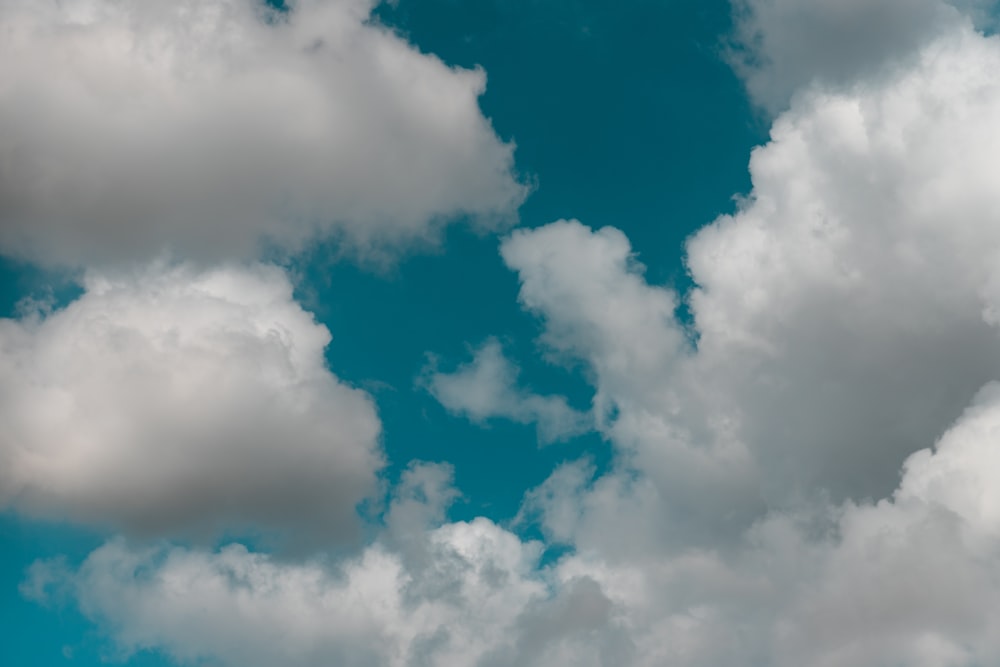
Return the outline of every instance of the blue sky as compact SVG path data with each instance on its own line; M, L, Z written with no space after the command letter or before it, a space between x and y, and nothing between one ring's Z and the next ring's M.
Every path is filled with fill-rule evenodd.
M996 471L1000 210L993 165L1000 142L1000 51L989 2L792 0L560 2L302 0L276 9L251 0L126 5L100 0L37 3L0 0L0 18L13 37L0 54L0 424L0 663L15 665L724 665L973 666L1000 660Z

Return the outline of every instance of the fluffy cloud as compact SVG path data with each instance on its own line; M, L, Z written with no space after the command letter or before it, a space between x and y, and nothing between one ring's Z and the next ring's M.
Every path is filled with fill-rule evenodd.
M117 540L93 552L70 582L84 612L114 628L121 650L128 652L147 647L163 648L181 662L208 659L227 665L309 665L334 663L344 665L474 665L509 643L518 615L535 600L545 598L545 585L536 575L540 544L526 543L487 520L433 526L409 521L418 507L431 522L449 495L449 470L436 466L412 467L389 514L402 513L388 522L415 533L402 551L375 544L356 557L331 568L318 561L297 564L282 562L235 545L215 553L178 549L134 549ZM40 592L67 583L54 567L39 564L34 571Z
M851 92L813 91L775 122L770 143L754 151L750 167L754 188L735 215L722 217L689 240L687 262L697 287L688 297L693 320L690 344L672 313L677 299L669 289L647 285L629 260L631 250L620 232L565 222L514 234L503 246L504 259L522 278L521 302L546 319L545 343L585 360L595 372L598 403L610 405L607 432L638 458L632 463L660 478L665 492L704 508L703 481L710 481L718 494L734 493L717 509L783 504L824 489L834 500L885 496L896 484L898 467L907 455L942 433L982 385L1000 374L992 301L1000 242L996 218L1000 203L991 170L999 143L1000 88L993 73L1000 68L1000 42L963 28L924 48L915 66L891 80L858 84Z
M657 478L674 518L697 531L734 513L744 517L760 505L753 501L753 463L743 443L730 438L725 421L695 423L695 414L687 415L692 398L679 390L677 379L684 373L692 347L685 332L674 316L679 301L671 290L648 285L623 233L610 227L594 231L575 221L560 221L538 229L516 231L502 246L503 259L521 278L520 302L545 319L544 343L558 353L584 360L592 371L596 391L594 403L598 427L613 439L634 465ZM714 488L714 496L705 498L705 488Z
M184 267L155 269L138 276L88 275L82 296L63 309L0 322L0 503L30 516L114 524L134 533L180 532L191 535L236 527L273 529L297 539L304 533L319 541L342 538L355 526L355 504L375 491L375 476L382 463L379 420L369 396L340 382L325 366L324 351L331 335L293 300L291 284L277 267L259 266L198 272Z
M721 396L735 407L729 414L763 465L800 489L819 484L841 495L880 497L895 483L895 469L908 453L939 435L981 386L1000 374L996 334L989 316L1000 237L996 223L1000 198L990 176L1000 136L995 119L1000 106L1000 88L993 73L1000 64L1000 41L962 28L936 41L921 52L917 63L888 82L859 83L850 93L813 92L774 123L771 142L753 153L750 169L755 189L737 214L719 219L688 242L688 264L698 288L689 301L700 336L692 373L712 403Z
M722 217L689 240L688 265L696 287L690 295L691 343L679 338L672 291L644 284L622 234L564 222L512 235L502 254L522 279L521 302L546 319L545 341L586 361L594 371L597 395L610 405L605 429L622 451L617 470L595 480L586 465L566 465L527 497L526 514L538 514L549 539L573 545L578 553L560 564L593 578L630 619L638 655L654 656L648 664L711 665L965 665L990 664L998 659L997 620L996 444L1000 363L997 323L1000 198L992 181L998 135L1000 43L961 26L922 48L907 68L856 82L849 90L818 87L802 94L775 123L770 143L754 152L750 167L754 188L734 215ZM934 450L914 451L947 431Z
M117 539L96 550L76 571L57 561L36 563L23 589L41 601L68 591L84 611L112 633L123 655L145 648L162 649L179 661L210 660L222 665L318 664L426 666L603 665L733 667L750 663L783 667L809 664L843 667L900 664L917 667L951 667L992 663L1000 658L1000 583L995 562L1000 546L996 435L1000 430L1000 387L990 384L934 448L915 453L907 461L901 483L891 496L877 503L846 503L816 515L775 512L756 523L731 550L692 549L665 557L642 548L623 551L579 549L547 567L540 567L541 544L523 540L486 519L440 524L442 502L453 496L446 467L412 467L390 512L409 520L419 508L425 517L396 523L413 531L402 549L381 539L357 557L336 563L287 563L234 545L215 552L171 548L136 548Z
M468 215L489 227L513 218L526 190L512 175L512 146L499 141L477 104L485 85L485 73L448 67L367 18L374 0L299 0L281 13L256 0L188 0L165 3L125 3L108 0L3 0L0 4L4 33L0 52L0 252L49 264L76 264L148 258L166 250L198 261L253 256L267 245L294 251L313 238L334 237L363 255L379 254L409 240L430 239L447 219Z
M968 22L971 17L984 26L991 23L989 12L995 0L817 0L732 0L735 22L733 50L729 54L736 71L745 81L752 99L772 112L783 110L794 92L811 82L826 85L849 85L864 75L871 75L906 62L930 40Z
M732 549L690 549L663 558L646 544L632 551L588 548L560 563L563 576L586 576L597 582L607 599L626 616L639 665L671 664L693 666L759 664L783 667L804 664L849 667L895 664L919 667L949 667L991 664L1000 658L997 605L1000 595L996 557L1000 544L996 521L997 506L996 439L1000 417L1000 391L990 384L934 448L917 452L907 460L899 488L878 503L845 503L816 511L772 512L755 523Z
M596 425L618 448L614 468L600 475L587 463L567 463L527 496L519 521L536 518L547 541L570 549L549 563L541 547L485 519L447 524L444 509L454 496L445 467L422 466L406 472L379 537L361 555L338 562L287 562L232 546L217 552L133 547L113 540L75 570L39 564L24 589L35 597L63 585L126 651L156 646L181 659L206 658L227 665L339 663L444 666L563 665L838 667L970 667L1000 661L1000 493L997 438L1000 433L1000 272L1000 199L993 168L1000 143L1000 42L958 22L894 67L844 86L818 84L796 98L750 161L753 190L737 208L691 237L686 260L696 286L688 296L690 325L677 319L678 294L647 282L624 233L565 221L512 234L502 245L503 260L519 275L521 304L544 320L543 343L556 353L583 361L594 384ZM503 364L487 359L456 374L516 389Z
M522 285L520 300L527 308L545 316L547 327L543 340L552 349L564 355L587 356L599 378L599 392L595 401L599 414L607 411L603 390L618 394L631 393L640 401L661 381L657 375L674 361L685 340L684 333L673 318L677 303L674 293L648 286L641 277L643 268L633 257L625 234L608 226L593 235L580 223L561 221L536 230L517 230L502 245L502 256L508 266L520 274Z
M475 351L473 360L450 373L439 372L432 367L426 368L420 381L440 403L451 412L464 415L476 422L483 422L492 418L504 418L523 424L535 423L541 443L557 441L581 434L591 428L589 417L571 408L564 397L538 395L518 386L519 368L505 357L500 341L492 338L487 340Z

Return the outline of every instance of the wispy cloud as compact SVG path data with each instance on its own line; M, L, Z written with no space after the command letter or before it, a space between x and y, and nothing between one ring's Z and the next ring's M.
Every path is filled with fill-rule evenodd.
M424 369L419 381L446 409L480 423L496 418L537 426L539 440L543 443L565 440L593 429L592 419L588 414L572 409L564 396L536 394L518 385L520 369L505 356L500 341L491 337L475 350L473 361L459 366L454 372L440 372L434 364Z

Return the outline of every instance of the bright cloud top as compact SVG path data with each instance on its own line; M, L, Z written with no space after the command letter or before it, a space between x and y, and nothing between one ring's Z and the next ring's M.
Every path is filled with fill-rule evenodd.
M379 420L369 395L343 384L326 368L323 353L331 335L292 299L292 287L283 273L272 266L244 269L218 269L201 273L184 268L156 269L139 276L111 277L90 274L83 295L64 309L0 323L0 504L36 517L115 525L135 534L200 534L238 527L271 530L291 538L324 541L343 538L355 528L355 505L375 490L375 476L382 463Z
M380 255L406 241L431 239L446 220L467 215L490 227L512 220L527 190L513 177L513 146L499 141L477 104L485 85L485 73L449 67L368 19L371 0L300 0L285 14L254 0L188 0L165 3L125 3L106 0L2 0L0 10L5 33L0 48L0 253L50 264L78 264L149 258L165 250L196 260L254 257L266 245L295 252L312 239L333 237L364 256Z

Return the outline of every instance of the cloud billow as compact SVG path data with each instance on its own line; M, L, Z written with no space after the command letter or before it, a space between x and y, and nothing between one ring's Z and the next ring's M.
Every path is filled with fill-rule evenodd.
M2 0L0 9L5 34L0 47L0 253L50 266L78 266L147 260L165 253L200 262L254 258L267 249L295 253L316 240L335 239L344 251L366 259L383 259L408 244L432 241L448 221L470 217L481 227L494 228L512 222L527 190L513 172L513 145L500 141L477 105L486 83L483 71L449 67L432 55L422 54L394 32L369 20L371 0L300 0L281 13L253 0L231 0L125 3L102 0Z
M1000 224L995 164L1000 138L1000 42L959 19L916 34L908 56L883 69L843 71L844 82L815 77L774 121L770 139L749 160L753 189L737 206L688 239L686 261L695 287L685 296L649 282L624 232L566 220L513 232L501 243L501 258L520 280L520 304L541 320L546 351L581 362L594 389L594 427L616 447L613 465L598 473L588 461L567 461L527 495L517 521L536 519L546 543L567 548L546 561L543 546L485 518L448 522L445 507L458 496L446 466L414 465L405 472L378 533L363 551L343 559L284 560L237 545L216 549L144 546L113 538L76 568L40 560L23 589L38 600L66 591L127 653L154 647L179 660L239 665L543 666L816 667L967 667L1000 663L998 436L1000 432ZM155 290L93 282L77 304L44 318L3 323L9 377L26 378L2 389L9 398L22 386L54 392L88 373L87 358L109 368L107 335L83 336L115 312L121 350L152 348L126 374L140 381L149 369L184 382L195 358L218 343L239 361L233 383L255 400L301 375L320 378L315 405L337 404L360 436L320 450L303 438L307 467L371 449L377 431L368 397L337 382L319 361L326 334L278 289L266 306L246 297L282 280L260 273L157 278L170 299ZM516 366L488 342L469 366L434 377L445 406L473 417L542 421L547 413L516 382ZM115 421L61 422L18 410L17 428L28 434L65 422L69 436L120 434ZM82 342L81 373L51 370L43 342L63 336ZM44 488L27 507L85 507L42 465ZM325 417L279 400L264 413L293 432ZM154 312L181 302L184 326L159 327ZM23 456L22 470L46 458L8 445L1 454ZM29 402L71 417L64 399ZM69 395L101 399L103 393L70 387ZM686 298L691 322L675 315ZM291 463L283 484L302 472ZM107 403L147 396L140 390Z
M76 571L57 560L36 562L22 588L42 603L70 594L89 617L112 629L123 655L145 648L159 648L178 661L212 660L228 666L307 665L333 661L345 665L528 666L741 666L749 660L774 667L900 664L924 667L989 664L1000 658L995 555L999 547L993 437L1000 423L1000 393L991 385L935 447L912 455L896 492L877 503L846 503L812 516L803 512L775 512L755 523L732 549L685 549L669 555L631 531L645 521L661 521L657 506L606 493L607 484L587 490L571 483L561 487L593 523L596 510L609 510L595 539L576 539L577 550L542 568L542 544L522 539L485 518L442 524L438 500L455 497L440 470L413 468L411 482L423 490L403 502L407 519L422 512L426 522L406 522L409 540L379 539L357 556L329 565L320 560L288 562L234 544L214 552L176 547L137 547L116 539L94 551Z
M358 534L357 504L377 491L376 475L382 466L381 424L370 396L339 381L326 367L323 353L331 335L292 299L292 287L284 273L275 267L223 268L201 271L182 266L147 269L141 274L88 274L82 296L63 309L0 321L0 504L32 517L114 527L133 535L205 537L235 531L270 534L301 543L339 542Z

